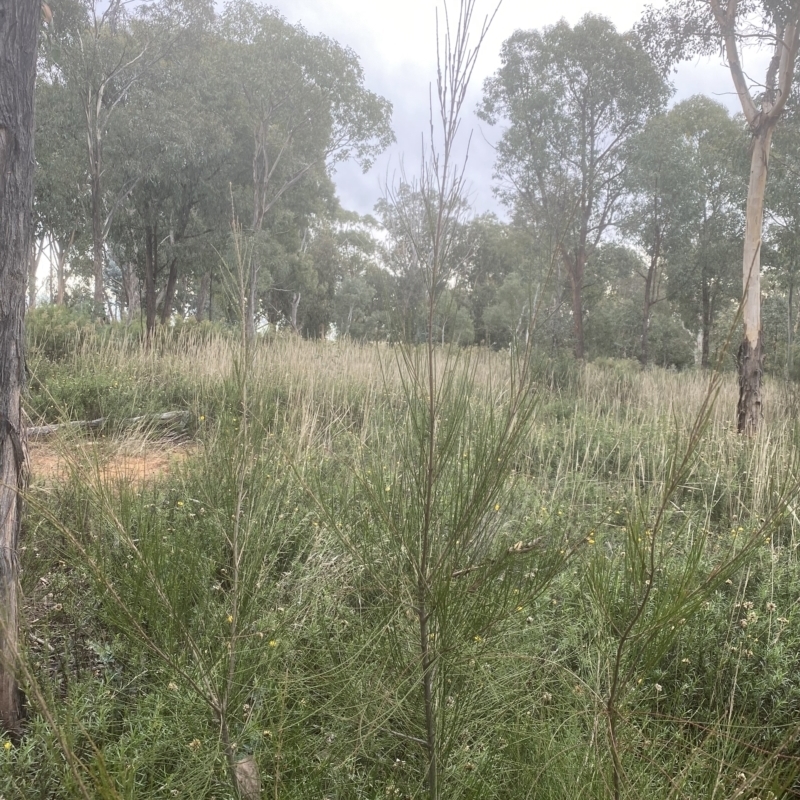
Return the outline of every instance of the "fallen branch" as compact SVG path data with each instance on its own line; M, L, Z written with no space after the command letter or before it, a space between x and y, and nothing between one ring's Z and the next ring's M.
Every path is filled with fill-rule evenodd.
M49 437L62 430L74 429L89 430L101 428L110 420L106 417L85 421L74 421L63 423L28 427L26 431L28 440L37 440ZM191 413L187 411L173 411L157 414L142 415L121 420L122 425L135 425L145 423L156 425L169 425L178 424L182 427L186 427L191 419Z
M540 537L528 543L519 542L508 548L501 557L493 560L457 570L451 573L451 578L459 578L497 563L502 558L509 556L519 555L528 553L538 548L544 537Z

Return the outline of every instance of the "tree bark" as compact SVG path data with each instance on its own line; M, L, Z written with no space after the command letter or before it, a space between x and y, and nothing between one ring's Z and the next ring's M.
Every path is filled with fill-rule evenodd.
M654 226L652 246L645 283L640 350L639 360L642 366L647 366L649 359L649 330L652 308L657 301L658 287L658 273L662 241L661 208L658 191L658 178L656 177L653 196L653 206L652 217Z
M198 323L205 319L206 309L209 301L211 282L211 272L209 271L202 275L199 285L196 300L195 318Z
M762 336L760 332L754 347L748 338L744 339L739 348L737 359L739 374L739 399L737 407L737 428L740 433L751 435L756 433L761 420L762 408L761 388L763 373L763 366L764 358Z
M774 126L766 126L753 137L750 176L747 199L743 265L743 308L744 338L738 352L739 380L740 391L737 409L737 427L739 432L749 435L755 434L760 423L762 408L763 347L761 329L760 257L763 220L764 197L767 179L770 148Z
M147 225L145 229L145 303L146 325L146 337L149 341L155 326L157 300L156 293L156 275L158 267L158 235L156 227Z
M573 328L575 341L574 346L574 352L576 359L583 360L585 352L584 340L582 294L586 257L585 251L581 247L573 258L562 248L562 258L570 281L572 301Z
M301 297L301 293L297 292L293 293L291 305L291 314L290 321L293 332L299 335L302 334L298 326L297 317L298 310Z
M255 254L251 254L246 290L245 325L245 334L248 342L254 342L256 335L255 319L257 299L257 285L258 275L257 262Z
M66 283L66 263L68 254L73 244L77 231L73 230L67 243L63 243L55 242L56 258L56 278L57 288L55 301L57 305L64 305L65 301Z
M701 288L702 311L701 352L701 369L710 369L710 337L712 322L711 293L707 278L703 277Z
M103 312L105 301L103 266L104 232L102 198L101 162L102 152L102 141L99 131L96 137L90 137L90 173L91 195L92 239L94 290L93 297L94 315L99 317Z
M32 309L36 307L37 281L37 277L38 267L43 249L44 245L43 239L42 242L34 241L31 246L28 277L28 307Z
M178 275L177 258L173 257L170 263L167 282L165 289L163 302L161 311L160 320L162 325L167 324L171 315L175 291Z
M0 0L0 243L0 411L0 723L11 736L21 735L22 701L15 675L18 645L18 542L20 534L25 461L22 440L21 392L24 384L24 332L25 288L32 247L32 214L34 159L34 94L40 3L30 0Z
M121 269L123 288L127 306L126 321L130 324L139 312L141 304L140 289L140 284L135 267L131 262L125 262L120 265Z
M794 272L791 272L789 282L787 304L787 346L786 369L786 381L788 382L793 377L793 335L794 331L793 312Z

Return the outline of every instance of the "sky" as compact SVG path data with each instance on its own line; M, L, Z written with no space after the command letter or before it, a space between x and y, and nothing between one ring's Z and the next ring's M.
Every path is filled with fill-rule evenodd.
M338 165L335 176L337 192L344 208L364 214L371 213L386 185L397 185L402 167L410 176L419 171L422 135L428 125L429 93L436 69L435 16L438 0L268 0L291 24L301 23L309 33L326 35L353 50L360 58L367 88L388 99L393 105L392 124L397 140L365 175L355 163ZM588 12L607 16L621 32L632 27L647 4L641 0L503 0L481 51L466 104L462 127L465 138L471 132L467 173L470 184L470 200L476 213L492 211L503 217L504 211L492 194L493 145L502 131L479 120L474 111L480 101L484 79L499 69L501 44L517 29L540 29L564 18L573 26ZM716 98L734 112L741 110L733 90L729 71L720 58L699 60L681 65L672 79L676 89L675 102L701 92ZM478 0L475 18L481 19L494 8L495 0ZM451 13L457 12L458 0L450 0Z

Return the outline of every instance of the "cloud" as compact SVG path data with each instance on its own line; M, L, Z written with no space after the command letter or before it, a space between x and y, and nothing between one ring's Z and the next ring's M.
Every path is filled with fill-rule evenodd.
M272 4L293 24L302 23L311 34L323 33L355 51L362 62L367 87L390 100L394 105L393 122L397 143L377 160L373 168L364 175L356 164L339 164L334 177L343 207L370 214L386 183L399 180L402 165L410 175L418 173L422 135L429 132L429 92L436 75L435 1L431 0L297 0L272 0ZM481 52L464 112L463 130L465 137L472 133L468 171L473 207L477 213L489 210L504 214L492 194L493 146L500 132L480 121L474 113L480 99L483 81L499 67L502 42L516 29L542 28L564 18L574 25L585 13L597 13L597 0L563 0L552 4L532 3L528 0L504 0ZM676 88L675 102L702 92L718 99L734 112L740 111L727 68L716 59L704 59L682 65L672 80ZM646 3L605 0L601 13L611 19L620 31L632 27ZM492 9L492 2L479 3L481 15ZM760 74L760 58L753 59L755 75ZM457 8L457 0L450 0L451 9Z

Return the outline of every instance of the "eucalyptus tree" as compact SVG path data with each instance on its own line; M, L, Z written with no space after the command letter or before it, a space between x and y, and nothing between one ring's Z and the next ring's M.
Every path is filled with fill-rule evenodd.
M208 111L207 89L210 64L201 54L212 35L203 29L187 29L171 48L161 47L162 55L129 91L117 114L118 124L107 139L108 171L107 186L121 197L120 210L109 230L109 249L124 272L128 264L136 264L139 282L143 285L146 329L149 338L159 317L162 324L169 319L180 275L191 267L188 256L197 257L197 248L186 247L188 239L204 239L217 230L230 231L230 202L229 198L231 131ZM125 286L126 300L130 309L132 291Z
M795 294L800 278L800 190L798 183L800 176L800 110L794 101L787 111L787 118L774 137L773 177L766 195L767 232L765 237L773 252L774 281L786 291L786 374L789 378L794 372L793 353L795 329Z
M375 270L380 270L378 262L380 246L377 236L378 224L374 218L342 210L332 220L320 219L313 228L308 251L314 263L316 273L325 279L326 287L333 290L329 297L331 321L338 337L351 337L357 339L376 338L377 331L371 319L379 302L378 292L371 281Z
M0 725L15 738L21 734L21 696L16 677L16 664L19 653L18 619L19 591L18 541L21 529L25 458L21 440L23 436L21 396L25 378L24 325L26 279L32 244L33 221L32 217L34 160L34 96L36 71L37 39L41 13L40 3L21 0L0 0L0 365Z
M66 297L67 268L73 256L84 250L91 250L88 221L90 212L89 182L84 155L85 144L82 134L80 112L71 102L73 98L63 89L58 76L51 74L44 79L40 74L37 79L36 102L37 175L35 185L34 214L37 236L48 241L53 248L56 268L55 285L51 287L51 299L59 305L64 304Z
M750 133L750 173L747 197L743 260L743 309L744 337L738 351L739 397L737 408L737 427L739 432L752 435L757 431L762 415L762 384L764 355L761 326L761 258L764 203L772 138L791 92L800 43L800 0L671 0L663 7L648 10L640 27L665 67L694 54L715 54L721 49L725 55ZM768 47L772 54L762 81L754 83L748 79L742 62L743 50L749 45Z
M354 158L367 170L374 156L394 139L389 123L391 108L389 102L365 88L363 71L355 53L324 36L310 36L302 27L289 25L275 10L244 0L228 4L219 19L218 30L224 42L215 50L219 63L219 75L224 80L232 119L246 128L251 138L252 231L258 235L270 210L291 189L314 170L329 168L341 161ZM254 336L260 261L253 257L249 266L247 301L247 330L249 338Z
M496 301L498 292L512 273L520 272L522 285L527 286L531 251L529 235L520 226L504 223L491 213L471 219L467 224L468 251L463 261L461 281L469 299L469 304L476 341L496 345L509 343L505 331L515 330L518 324L518 314L512 313L513 320L497 318L493 313L491 324L486 314ZM526 291L522 300L528 299Z
M453 199L453 207L448 209L449 218L447 270L440 270L436 275L436 285L429 285L431 273L427 267L435 256L430 229L435 222L430 215L431 189L425 190L415 182L403 182L394 189L390 197L380 199L375 208L388 236L382 253L383 263L393 277L394 289L394 300L392 304L393 325L398 336L405 342L424 342L431 332L435 330L434 341L440 338L445 316L451 313L439 299L449 286L459 283L463 278L470 252L469 231L467 224L468 204L462 196ZM428 296L435 298L432 306L426 306Z
M647 256L636 271L643 281L643 299L641 315L638 358L644 366L649 362L649 332L653 308L667 297L662 285L664 261L672 238L681 233L692 218L694 209L691 202L694 196L687 148L680 131L675 124L672 112L651 118L639 136L634 139L626 182L632 195L629 206L623 220L623 229Z
M125 184L112 194L106 187L107 167L105 150L108 136L131 90L174 43L186 28L207 18L211 10L206 0L163 0L162 4L142 5L131 12L123 0L102 3L97 0L64 0L58 6L54 21L45 38L42 55L43 77L71 95L71 100L81 117L90 196L93 274L93 297L95 314L103 313L105 298L103 274L105 244L116 212L135 183Z
M669 92L665 81L632 35L619 33L608 19L587 14L573 29L564 20L541 31L517 31L503 45L500 70L485 83L481 116L492 124L507 123L498 148L496 172L501 181L499 192L502 199L548 230L570 283L576 357L584 358L583 293L587 261L614 220L625 190L623 178L629 141L665 103Z
M744 198L738 171L737 148L741 139L740 128L721 104L702 96L696 96L674 106L669 112L652 119L634 142L626 180L631 196L621 228L646 255L646 261L638 272L644 283L644 292L639 357L643 364L649 360L648 338L652 311L657 303L677 299L687 313L686 324L694 330L699 323L701 334L702 366L709 367L710 336L715 314L722 296L729 296L731 252L738 252L740 239L738 235L739 207Z
M688 172L682 196L675 198L691 212L667 245L668 295L682 311L687 326L700 332L701 365L707 369L711 364L711 338L717 316L726 304L736 297L736 264L741 259L746 185L743 177L746 172L742 142L742 129L721 104L702 96L696 96L676 105L669 113L670 123L682 138L685 166Z

